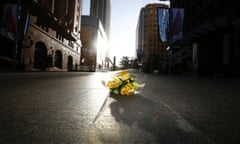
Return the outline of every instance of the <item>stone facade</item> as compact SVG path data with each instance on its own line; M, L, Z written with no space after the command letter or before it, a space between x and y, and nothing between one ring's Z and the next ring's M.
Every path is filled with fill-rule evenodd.
M13 0L12 2L5 0L0 2L0 20L4 25L0 24L0 41L3 45L0 46L0 69L2 68L11 70L36 71L73 71L78 70L80 63L80 54L82 45L80 37L81 25L81 14L82 0L57 0L59 1L51 0L39 0L19 1Z
M38 26L34 24L36 19L36 17L32 16L30 18L30 24L29 24L27 37L31 42L30 47L23 46L25 47L22 50L22 60L25 65L25 70L27 71L31 71L38 70L34 67L36 67L35 61L37 44L41 43L45 48L43 49L46 49L46 56L42 56L48 59L47 61L46 68L49 68L49 70L56 70L63 71L76 70L76 66L79 65L80 59L80 46L77 42L70 41L63 39L60 40L56 38L56 31L54 31L50 28L48 28L47 32L45 29ZM59 67L56 66L56 51L60 52L61 56L61 64L63 64ZM39 68L42 70L44 69Z

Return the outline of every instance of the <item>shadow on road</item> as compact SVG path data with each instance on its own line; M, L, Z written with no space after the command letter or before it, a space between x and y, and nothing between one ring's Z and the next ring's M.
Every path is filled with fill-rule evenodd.
M132 127L136 126L141 129L150 133L157 139L157 143L165 143L169 144L182 142L187 143L208 143L204 138L194 132L194 130L188 131L182 127L185 127L180 125L178 116L174 113L164 106L158 103L140 95L130 96L118 96L112 95L111 98L113 98L117 101L113 101L110 105L112 115L118 123L125 123L128 127ZM142 137L139 134L138 137Z

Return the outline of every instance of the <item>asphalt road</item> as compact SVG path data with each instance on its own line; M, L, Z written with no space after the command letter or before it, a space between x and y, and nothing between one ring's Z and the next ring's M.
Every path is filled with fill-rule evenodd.
M101 73L71 73L51 72L49 73L22 73L0 74L0 79L1 83L0 90L0 143L3 144L9 143L16 144L30 144L35 143L44 144L57 143L55 144L67 143L71 144L78 143L87 143L88 139L88 130L95 118L108 94L108 90L100 83L105 74Z
M138 81L145 83L146 85L140 93L132 97L120 97L112 95L108 98L107 102L98 119L94 124L93 131L96 132L93 143L139 143L143 144L147 143L156 144L238 144L240 140L239 136L240 134L240 108L239 103L240 97L240 83L239 78L207 77L200 77L196 78L185 76L136 74Z
M239 136L240 132L240 108L239 103L240 97L240 83L239 78L205 77L200 77L196 78L184 76L162 75L152 75L140 73L132 73L137 76L137 81L146 84L144 88L137 94L133 96L118 96L109 94L108 89L102 85L102 81L109 77L109 73L103 73L99 72L93 73L75 72L71 73L65 72L48 72L44 73L20 73L0 74L0 143L24 144L28 144L32 143L37 144L58 144L62 143L73 144L136 144L237 144L240 140Z

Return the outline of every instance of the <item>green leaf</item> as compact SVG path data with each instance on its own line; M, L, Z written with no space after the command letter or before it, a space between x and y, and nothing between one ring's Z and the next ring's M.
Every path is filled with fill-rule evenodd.
M112 92L117 95L119 94L119 89L117 87L115 90L114 88Z

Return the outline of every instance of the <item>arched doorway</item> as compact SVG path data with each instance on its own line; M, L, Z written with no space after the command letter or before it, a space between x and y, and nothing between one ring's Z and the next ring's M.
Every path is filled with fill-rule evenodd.
M45 71L47 66L47 49L44 43L40 42L38 42L35 47L34 58L34 68L39 69Z
M68 56L68 64L67 62L68 71L72 71L73 69L73 57L72 56Z
M56 67L62 69L62 52L59 50L58 49L55 53L55 59L54 63Z

